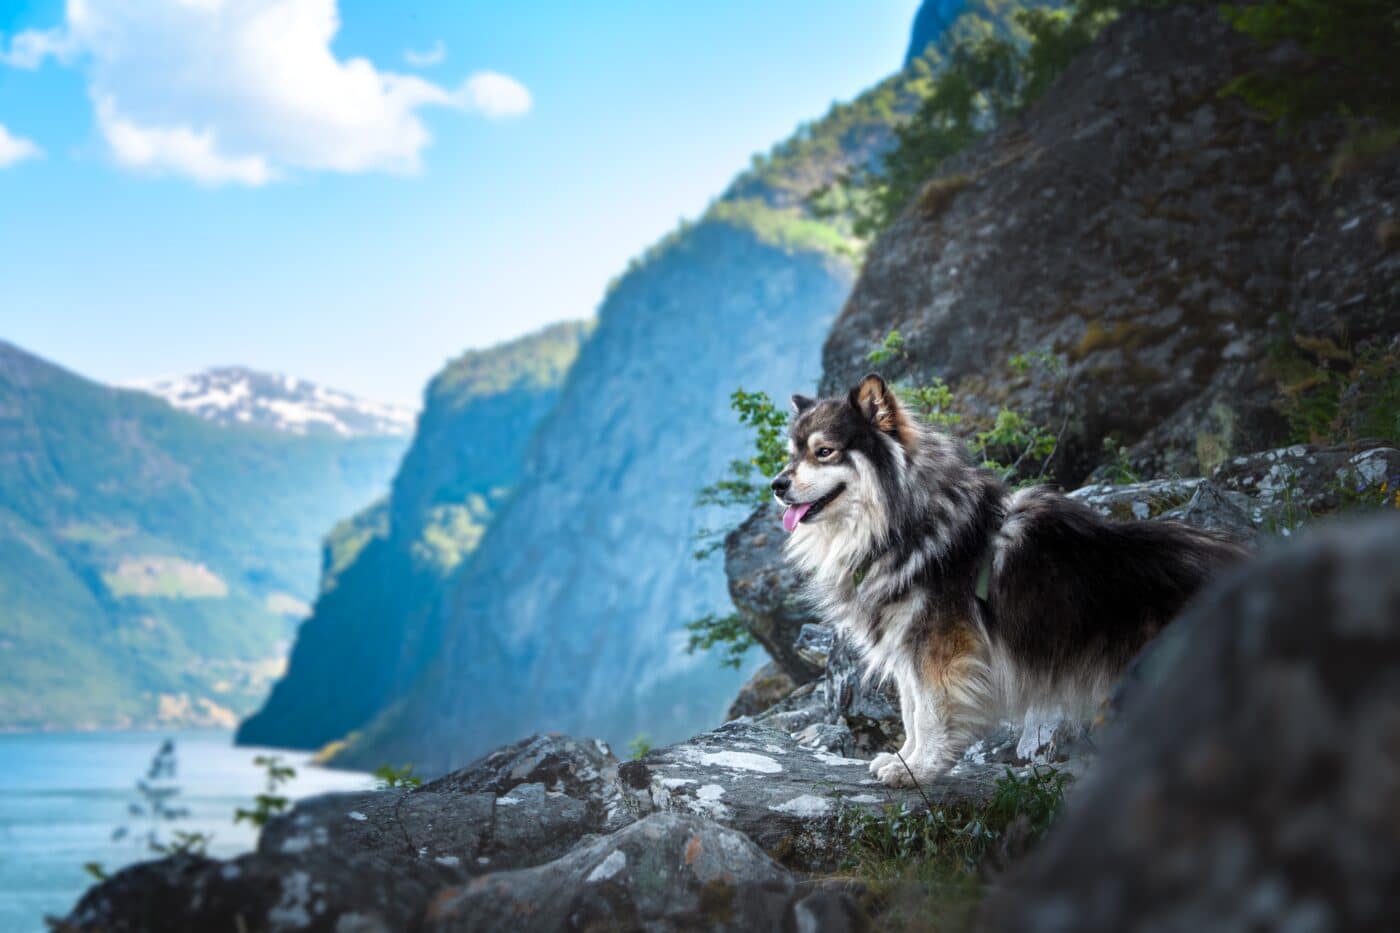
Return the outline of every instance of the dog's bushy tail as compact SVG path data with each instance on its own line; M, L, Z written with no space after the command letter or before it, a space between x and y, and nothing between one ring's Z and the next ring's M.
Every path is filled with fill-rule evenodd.
M1240 541L1226 534L1171 521L1114 521L1079 503L1059 496L1045 496L1021 517L1013 544L1003 556L993 589L993 634L1020 668L1056 677L1083 676L1091 672L1113 677L1124 669L1141 648L1175 618L1184 606L1206 583L1249 553Z

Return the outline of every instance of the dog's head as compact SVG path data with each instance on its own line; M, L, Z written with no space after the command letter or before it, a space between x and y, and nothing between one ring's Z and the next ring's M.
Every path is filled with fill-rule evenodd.
M786 507L782 524L791 533L801 524L807 524L879 501L881 472L889 468L895 446L910 447L916 442L917 427L880 375L869 374L843 398L815 400L799 395L793 396L790 429L790 461L771 483L776 499Z

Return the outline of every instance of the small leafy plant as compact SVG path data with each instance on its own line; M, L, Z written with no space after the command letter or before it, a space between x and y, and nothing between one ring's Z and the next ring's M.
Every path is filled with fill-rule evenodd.
M643 732L634 737L629 744L629 748L633 760L637 760L643 758L652 750L653 746L652 742L649 736Z
M836 831L846 853L841 868L858 881L877 928L965 928L982 893L986 868L1035 844L1053 824L1062 807L1069 775L1047 766L1036 766L1021 775L1009 768L986 803L928 807L924 811L905 805L889 805L879 811L844 806L836 817Z
M388 763L384 763L374 770L373 775L376 779L376 789L383 790L403 788L411 790L421 786L423 782L421 778L414 773L414 764L406 763L397 768Z
M1119 444L1115 437L1108 436L1103 439L1102 445L1104 456L1106 482L1118 485L1125 485L1141 482L1141 476L1133 469L1127 448Z
M281 786L295 778L296 771L291 767L284 764L279 756L259 756L254 757L254 764L264 769L265 775L265 791L255 796L253 809L239 808L235 810L234 823L246 821L258 828L262 828L274 817L284 812L289 804L289 798L278 793Z
M896 329L892 329L883 339L880 344L867 353L866 359L871 363L877 365L882 365L893 360L901 359L905 356L904 339L900 332Z
M766 392L748 392L739 387L731 396L731 407L737 413L739 422L754 429L754 453L747 459L731 460L729 476L702 489L697 498L697 506L751 506L768 501L768 480L782 469L788 457L784 436L788 419L786 412L778 409Z
M708 614L685 625L689 635L686 652L707 651L722 645L723 649L720 659L721 665L738 669L742 667L744 657L757 643L741 616L736 612L723 615Z
M178 775L178 759L176 745L173 739L165 739L158 748L147 767L145 774L136 783L137 801L128 805L128 814L134 818L147 820L147 826L142 839L150 852L163 855L191 852L201 854L205 852L212 837L205 833L174 830L168 838L163 832L162 826L189 817L189 809L174 803L182 792L176 780ZM115 841L131 834L131 827L121 825L111 835ZM94 867L100 871L102 866L90 862L85 868L91 874Z

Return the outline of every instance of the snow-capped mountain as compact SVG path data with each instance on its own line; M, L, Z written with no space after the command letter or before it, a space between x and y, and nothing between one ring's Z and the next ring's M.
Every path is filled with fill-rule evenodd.
M414 425L414 411L404 407L361 399L346 393L289 376L260 372L241 367L219 367L190 375L137 383L131 386L161 397L177 408L218 423L261 426L293 434L330 433L345 437L411 435Z

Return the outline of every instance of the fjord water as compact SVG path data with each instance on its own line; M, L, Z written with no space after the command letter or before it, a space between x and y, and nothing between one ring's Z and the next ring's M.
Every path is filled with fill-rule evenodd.
M0 933L29 933L44 929L44 915L64 916L92 880L82 865L94 861L110 873L125 865L153 857L145 848L146 821L131 815L128 808L139 800L134 786L165 739L174 739L177 767L173 782L181 789L172 804L189 809L188 817L160 826L167 839L173 829L212 835L209 854L225 858L253 848L257 832L246 823L233 824L234 809L251 805L254 795L263 790L264 773L252 763L257 754L277 754L296 769L296 777L279 792L293 800L329 791L362 789L373 784L369 775L312 767L307 753L232 746L232 733L221 731L168 732L0 734ZM125 839L113 840L113 831L122 826L131 828Z

